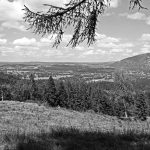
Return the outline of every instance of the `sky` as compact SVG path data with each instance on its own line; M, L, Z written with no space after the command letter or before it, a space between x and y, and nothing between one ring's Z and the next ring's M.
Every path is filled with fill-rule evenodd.
M88 47L85 43L79 45L75 48L68 47L66 46L70 39L72 34L70 27L67 31L64 36L63 41L57 49L52 47L53 39L50 39L49 34L43 37L40 35L35 35L31 30L27 30L28 26L27 22L26 24L23 19L24 13L23 9L25 5L29 7L32 11L44 11L46 8L41 4L50 4L58 6L62 6L69 0L0 0L0 62L29 62L33 61L50 62L96 62L117 61L125 58L144 53L150 53L150 0L144 0L142 5L148 8L148 10L143 10L137 11L139 9L129 10L129 0L112 0L110 7L105 11L105 13L98 18L99 21L97 25L96 38L96 42L92 45Z

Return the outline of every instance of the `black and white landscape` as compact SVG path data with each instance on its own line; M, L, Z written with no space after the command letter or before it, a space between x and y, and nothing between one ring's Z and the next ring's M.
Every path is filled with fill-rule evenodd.
M149 14L150 5L149 1L145 0L47 0L41 1L37 0L0 0L0 150L108 150L150 150L150 31L150 12Z

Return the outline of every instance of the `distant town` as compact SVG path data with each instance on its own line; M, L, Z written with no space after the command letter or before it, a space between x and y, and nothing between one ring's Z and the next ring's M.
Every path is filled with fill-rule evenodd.
M5 72L3 73L15 75L20 77L23 79L29 79L30 75L30 74L34 74L35 78L35 80L46 80L48 79L50 75L55 79L59 79L70 78L77 76L80 78L84 79L89 82L105 81L112 82L114 81L114 68L105 67L105 68L102 67L97 64L92 64L86 63L88 64L70 63L66 63L68 64L62 63L57 63L49 64L45 63L39 64L41 63L29 64L25 64L21 63L23 64L4 64L0 66L0 71Z
M35 78L35 80L46 80L51 76L55 79L60 79L71 78L76 77L81 78L87 81L88 82L96 82L101 81L114 82L114 76L115 68L108 65L109 64L97 63L39 63L41 62L37 63L11 63L1 63L0 66L0 71L5 73L15 75L20 77L23 79L29 79L30 75L33 74ZM124 73L127 74L132 77L139 78L145 78L150 79L150 72L145 72L141 70L124 70Z

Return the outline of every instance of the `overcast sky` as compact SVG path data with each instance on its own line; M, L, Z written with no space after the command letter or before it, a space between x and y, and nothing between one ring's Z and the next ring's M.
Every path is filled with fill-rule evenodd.
M62 43L57 49L51 47L53 42L48 36L44 37L38 36L32 33L32 31L27 31L28 25L24 23L23 18L24 14L23 9L24 4L28 6L32 11L44 10L42 3L49 3L55 5L59 5L61 6L68 1L66 0L0 0L0 61L50 61L54 62L55 61L59 62L63 61L70 62L95 62L114 61L138 54L150 52L150 5L150 0L144 0L146 1L142 4L148 8L149 10L141 10L139 11L135 9L134 11L129 10L129 0L112 0L111 7L106 11L104 15L100 17L97 29L97 42L89 47L86 46L86 44L82 44L73 49L70 47L65 47L70 38L71 32L68 30L64 36L64 39Z

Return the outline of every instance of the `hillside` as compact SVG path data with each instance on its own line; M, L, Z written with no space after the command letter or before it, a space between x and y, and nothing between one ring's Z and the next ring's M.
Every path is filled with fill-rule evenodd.
M88 130L90 129L97 130L97 129L104 132L108 131L112 131L115 129L114 128L118 130L124 130L127 126L126 122L120 120L115 117L87 112L82 113L80 112L58 108L51 108L36 104L37 103L27 103L11 101L0 101L0 133L4 133L5 131L9 132L18 130L28 132L37 132L41 130L47 130L52 127L74 127L83 130ZM135 122L130 122L130 128L136 129L139 124L137 126L137 121ZM142 124L142 127L146 126L148 124ZM141 126L141 121L140 124Z
M146 53L146 54L137 55L132 57L127 58L117 62L113 63L109 66L114 67L117 69L133 70L139 70L150 71L150 53Z
M17 102L11 101L1 101L0 104L0 150L5 150L3 149L11 150L9 149L20 150L68 150L72 149L77 150L86 150L105 149L120 150L131 149L131 150L136 148L140 150L139 144L133 144L139 140L140 140L140 145L144 144L143 149L150 148L149 145L145 145L145 140L150 138L148 133L150 128L149 125L150 121L146 122L135 121L129 122L120 120L115 117L108 116L104 115L100 115L88 112L82 113L59 108L47 108L44 106L38 106L38 104ZM124 132L130 130L134 131L135 135L132 133ZM125 133L124 135L120 135L120 133ZM55 129L59 129L60 130L52 131ZM136 134L141 132L143 134Z
M119 129L124 128L124 123L123 125L122 121L118 121L116 117L105 116L103 115L98 115L94 113L81 113L76 111L68 110L60 108L47 108L44 106L39 106L38 104L34 103L27 103L10 101L6 101L2 102L1 100L0 105L0 133L4 133L5 131L9 132L13 131L11 130L17 131L18 129L24 132L37 132L41 130L47 130L52 127L75 127L81 129L91 129L96 130L98 129L104 131L113 131L114 127L118 128Z

